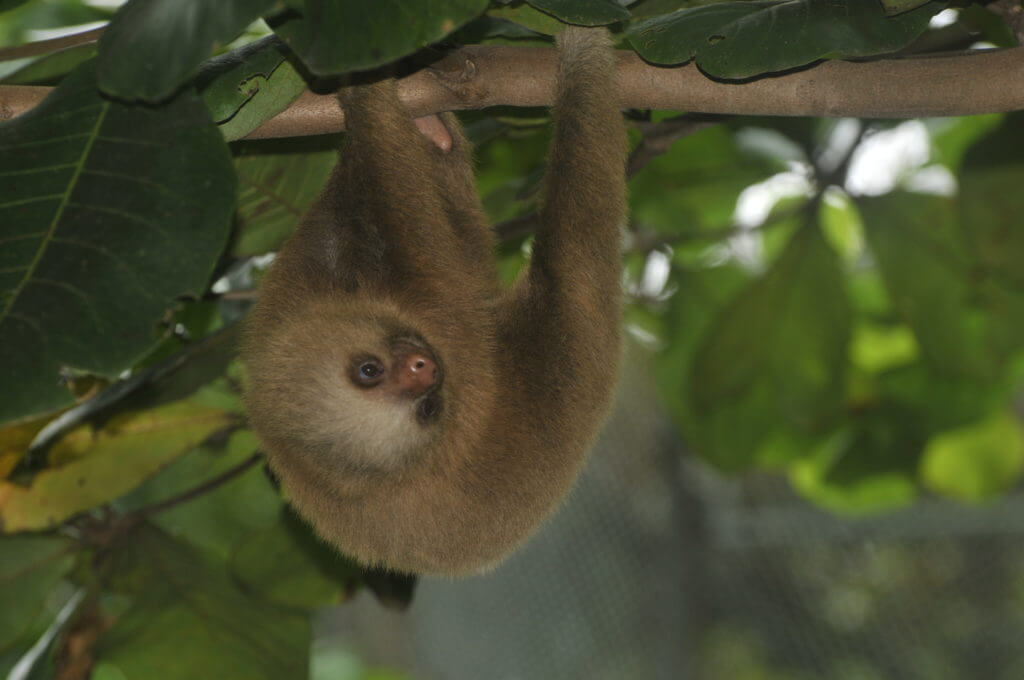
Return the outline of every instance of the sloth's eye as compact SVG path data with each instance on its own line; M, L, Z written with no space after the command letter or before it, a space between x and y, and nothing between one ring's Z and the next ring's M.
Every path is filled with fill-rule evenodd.
M371 387L376 385L382 381L384 376L384 367L382 363L375 359L367 359L361 361L355 365L354 380L359 386L366 387Z

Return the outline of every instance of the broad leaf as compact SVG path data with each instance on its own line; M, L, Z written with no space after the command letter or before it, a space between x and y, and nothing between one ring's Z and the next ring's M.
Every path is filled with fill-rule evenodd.
M36 621L36 617L56 585L71 568L74 557L71 541L62 537L35 535L0 537L0 658Z
M624 20L630 17L629 11L613 0L590 0L584 3L577 0L528 0L529 4L567 23L588 26L597 26Z
M198 98L187 92L161 108L134 107L103 99L97 94L92 65L87 63L68 78L34 110L0 127L0 301L0 382L10 387L0 395L0 422L50 411L72 403L72 395L58 382L62 372L92 372L111 378L136 362L156 340L156 322L178 295L201 294L229 232L234 199L234 175L225 144Z
M203 98L226 140L240 139L263 123L287 108L306 88L306 83L296 69L285 57L284 48L276 38L271 37L245 46L209 63L203 73Z
M643 58L657 64L678 64L694 59L701 69L714 77L738 79L802 66L822 58L848 58L892 52L907 44L925 30L931 17L945 7L945 2L932 2L894 17L888 17L880 3L857 0L791 0L783 2L758 0L751 2L726 2L678 10L670 14L645 19L629 26L626 35L630 43Z
M232 250L236 256L243 257L276 250L287 236L292 232L313 201L319 194L336 162L337 152L329 150L323 152L264 154L238 157L235 162L239 183L238 210L236 220L236 235Z
M301 5L300 15L274 26L275 32L287 42L315 74L326 75L368 69L388 63L438 41L484 11L488 5L488 0L434 0L427 5L417 0L375 0L371 10L362 2L337 2L330 0L302 0L288 4Z
M116 559L114 589L134 601L100 640L96 650L98 664L95 673L101 677L156 678L163 680L192 680L196 678L220 678L226 680L276 680L307 677L311 628L307 617L270 604L246 592L226 574L224 566L150 526L142 526L126 541Z
M306 523L289 511L282 510L280 521L269 529L249 536L232 556L230 566L231 574L253 591L274 602L291 607L311 609L335 604L357 583L361 570L352 562L346 560L314 534Z
M0 82L11 85L28 85L45 84L64 76L82 63L95 56L97 48L95 43L88 43L64 49L44 56L20 68L4 77Z
M100 86L104 92L129 100L159 101L168 97L191 77L201 62L240 33L249 24L280 4L277 0L219 0L212 2L205 0L130 0L115 15L101 38L97 68Z
M813 433L835 419L842 407L845 363L851 316L837 256L826 243L816 225L808 224L795 234L786 249L762 279L751 284L716 321L699 346L694 359L690 388L702 453L723 467L734 468L755 462L758 451L781 428L797 433Z
M1019 417L1011 412L1001 412L981 422L942 434L932 439L925 452L921 469L923 481L933 490L962 500L979 501L1010 490L1019 482L1024 471L1024 432Z
M231 424L233 416L223 411L183 402L141 413L124 414L114 418L97 432L87 425L71 432L50 453L51 459L71 461L38 473L27 488L8 481L0 481L0 527L9 532L51 527L78 513L110 501L127 492L217 431Z

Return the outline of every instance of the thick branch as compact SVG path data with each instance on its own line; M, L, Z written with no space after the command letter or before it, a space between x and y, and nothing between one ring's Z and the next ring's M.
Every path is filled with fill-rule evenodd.
M684 110L703 113L802 116L911 118L915 117L964 115L1024 109L1024 47L1009 49L859 62L827 61L801 70L739 83L725 83L705 77L693 64L670 68L649 65L632 52L619 52L618 97L622 107ZM495 105L546 106L552 103L555 54L553 49L499 46L468 46L450 54L434 68L419 71L401 81L400 95L415 115L458 109L479 109ZM343 129L343 118L332 95L305 93L289 108L256 130L250 137L284 137L326 133ZM0 120L24 113L44 96L46 88L0 87Z

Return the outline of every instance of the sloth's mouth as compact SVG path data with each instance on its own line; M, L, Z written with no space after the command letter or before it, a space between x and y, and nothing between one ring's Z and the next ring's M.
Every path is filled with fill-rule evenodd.
M437 389L440 383L432 389L432 390L419 399L416 405L416 417L419 423L425 426L432 424L438 420L443 408L443 400Z

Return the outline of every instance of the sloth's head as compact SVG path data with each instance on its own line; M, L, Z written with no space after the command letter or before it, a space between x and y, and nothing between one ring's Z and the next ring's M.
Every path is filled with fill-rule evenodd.
M249 338L249 353L264 354L268 359L249 363L262 369L252 371L248 402L264 437L289 448L300 447L327 465L347 465L368 470L385 470L395 467L435 437L444 415L445 396L443 362L430 344L389 314L339 314L337 310L325 314L307 308L300 323L279 324L269 337Z

